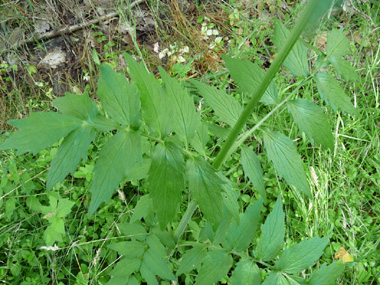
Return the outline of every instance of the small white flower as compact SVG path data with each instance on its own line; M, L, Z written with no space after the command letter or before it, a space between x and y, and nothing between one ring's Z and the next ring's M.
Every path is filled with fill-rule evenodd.
M218 37L215 39L215 43L220 43L222 41L223 37Z
M214 29L213 31L212 29L212 34L215 35L219 35L219 34L218 30Z
M159 44L157 41L154 45L154 52L159 53Z
M183 56L179 56L177 60L178 62L182 63L186 61L184 57Z
M213 44L212 42L209 46L210 49L214 49L216 45L217 44L213 42Z
M213 35L213 30L207 30L207 34L206 32L207 36L209 36Z
M189 47L187 46L183 47L182 47L179 52L184 53L188 53L189 51Z

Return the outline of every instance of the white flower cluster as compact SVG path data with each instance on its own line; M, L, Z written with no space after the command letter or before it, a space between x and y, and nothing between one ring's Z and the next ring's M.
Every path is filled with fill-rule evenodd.
M179 48L177 47L177 43L172 44L168 47L170 48L166 48L161 51L159 51L159 44L158 42L154 44L154 51L159 54L159 58L161 59L167 56L170 57L173 62L179 62L181 63L186 61L184 57L185 53L189 53L189 48L190 47L186 46Z

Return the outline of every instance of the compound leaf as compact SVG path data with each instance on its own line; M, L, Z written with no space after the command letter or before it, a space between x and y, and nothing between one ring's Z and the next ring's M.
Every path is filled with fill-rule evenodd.
M269 261L274 259L280 252L283 247L285 235L285 215L282 206L281 198L279 197L272 211L268 216L265 222L262 226L262 234L261 238L258 243L256 250L256 257L264 261Z
M254 187L258 192L264 199L267 199L266 190L265 192L262 170L260 162L256 154L248 147L242 144L241 149L241 161L244 171L246 177L248 176Z
M239 59L231 58L226 56L222 56L223 60L224 60L232 78L237 82L240 89L244 92L251 95L253 94L261 82L265 74L265 72L256 64L248 60L244 59L243 60ZM260 101L261 102L268 105L273 104L277 104L278 98L277 88L273 80L268 87Z
M118 252L118 254L125 256L129 258L138 258L142 257L145 251L145 246L142 242L136 241L127 241L125 242L114 243L109 245L108 244L108 248Z
M327 237L321 238L317 236L309 240L305 240L286 249L282 254L279 260L275 264L275 268L278 270L283 271L289 274L294 274L298 273L314 264L316 260L320 258L324 251L329 241Z
M141 138L139 132L127 132L121 131L111 137L103 147L99 154L99 157L94 168L94 180L90 190L92 197L89 209L89 214L92 215L103 201L108 201L117 189L121 181L133 167L137 163L141 162L142 157L141 144Z
M335 70L345 81L359 81L360 79L359 75L357 74L355 70L349 62L344 59L340 57L331 56L329 59Z
M185 273L186 274L190 273L192 270L197 269L200 267L202 261L206 255L207 251L206 252L206 247L200 246L194 246L193 248L185 252L185 253L182 257L179 268L178 267L177 276L178 276Z
M222 249L217 249L215 250L209 251L203 261L203 264L197 275L196 280L196 284L201 285L207 285L212 284L217 282L228 274L228 272L232 266L233 260L230 253Z
M260 213L263 201L263 199L259 199L255 204L247 207L244 214L240 214L240 224L237 224L236 221L231 223L223 243L226 248L240 252L246 250L251 242L252 242L255 235L261 217Z
M12 120L7 123L18 128L19 130L4 142L0 146L0 150L9 149L17 149L17 154L19 155L28 152L36 154L43 149L50 146L82 124L81 120L77 118L53 112L31 113L30 117L19 120Z
M209 141L209 137L207 124L201 122L199 127L196 132L194 137L193 138L190 142L192 147L200 154L204 156L206 156L205 148L208 141Z
M330 125L326 116L321 108L312 102L305 100L299 99L287 101L288 110L292 115L295 122L303 132L305 132L311 141L318 145L321 144L324 148L328 148L333 149L334 141L331 131Z
M332 76L327 73L322 72L315 75L314 79L317 85L318 90L321 96L335 111L339 109L343 111L352 115L355 115L357 112L355 108L352 104L350 100L346 95L343 89L339 84Z
M73 174L75 170L81 159L85 159L89 145L95 138L96 131L89 125L83 125L73 131L65 137L56 154L53 158L51 163L51 167L48 173L47 182L47 190L51 190L53 186L57 183L62 182L69 173Z
M255 262L249 259L241 259L236 265L236 267L234 271L233 271L230 279L231 285L247 285L245 284L260 285L261 283L261 274L259 269Z
M147 233L145 229L141 224L137 222L138 223L128 223L118 224L118 227L122 233L132 239L136 239L142 241L146 239Z
M185 165L181 150L178 146L168 141L165 145L160 144L156 145L152 158L152 163L149 172L148 181L150 188L150 196L153 201L153 205L158 214L158 219L160 223L161 229L165 228L166 224L174 219L177 209L182 197L182 192L184 189L184 177Z
M293 75L305 78L308 76L308 67L307 48L298 40L286 58L284 62L284 66L288 68ZM275 20L274 37L274 43L279 50L282 47L286 41L286 39L290 37L290 32L279 20Z
M224 122L230 125L230 126L234 126L242 111L243 110L241 104L234 98L230 95L226 94L223 90L220 90L215 87L211 86L205 84L194 80L192 83L198 90L198 91L203 98L205 98L206 103L214 110L216 115Z
M52 105L56 107L62 114L75 117L82 120L87 120L92 119L98 114L98 110L94 101L93 102L86 91L83 95L72 94L70 93L65 93L65 96L53 100Z
M264 133L264 145L267 151L268 158L273 162L275 168L280 176L284 177L287 183L294 185L299 191L301 191L310 197L311 195L309 186L306 175L303 168L302 162L293 143L291 139L282 134L278 132L273 132L267 129Z
M223 217L223 209L222 186L225 183L217 174L212 166L207 163L204 159L200 158L188 159L187 165L189 184L189 189L192 196L198 204L200 209L204 214L206 218L213 226L215 230Z
M117 262L116 266L113 269L109 274L114 277L111 280L116 277L122 277L126 280L135 272L139 270L140 267L142 262L140 258L132 258L126 257Z
M338 57L342 57L350 53L350 48L349 43L346 36L343 34L341 30L335 30L335 29L331 31L327 37L326 52L327 57L335 56Z
M342 275L346 266L343 263L339 261L340 262L334 262L330 265L323 264L318 270L314 271L312 275L306 284L315 285L325 285L336 284L336 279Z
M152 200L150 198L149 194L148 194L141 197L140 198L137 203L135 208L134 208L132 217L130 222L133 223L136 221L142 219L140 218L144 218L149 215L149 214L153 208Z

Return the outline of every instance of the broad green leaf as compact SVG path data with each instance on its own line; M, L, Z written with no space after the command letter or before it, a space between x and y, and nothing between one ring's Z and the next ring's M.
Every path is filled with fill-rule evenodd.
M184 255L182 257L180 261L180 264L176 275L178 276L182 274L187 274L191 272L191 271L195 269L199 269L200 266L202 261L206 255L207 251L206 252L206 247L200 246L195 246L191 249L186 251Z
M93 119L97 115L98 111L96 104L88 95L86 91L83 95L78 95L69 93L65 93L65 96L53 100L52 105L56 107L62 114L75 117L82 120L86 120Z
M141 197L140 198L137 203L135 209L134 207L133 214L131 219L131 223L133 223L138 220L145 217L151 212L153 208L153 204L149 194L148 194Z
M126 257L118 261L116 265L113 269L109 274L112 276L119 277L123 277L126 279L133 273L139 270L139 269L142 263L141 258L134 258Z
M357 111L351 102L349 97L347 97L345 93L343 88L339 85L338 81L333 78L332 76L327 73L322 72L315 75L314 79L317 85L318 90L321 96L335 111L338 109L350 114L355 115Z
M244 213L240 217L240 224L237 224L236 221L230 224L229 230L226 234L225 241L223 242L224 246L230 250L234 250L238 252L244 251L248 248L254 237L256 233L257 227L260 221L261 216L260 213L263 202L263 199L259 199L255 204L247 207Z
M275 268L278 270L283 271L289 274L294 274L298 273L307 268L311 266L320 258L324 251L329 241L327 237L321 238L317 236L309 240L305 240L286 249L282 254L279 260L275 264Z
M148 127L157 135L163 137L170 133L172 126L173 117L171 108L172 104L167 96L161 93L162 89L160 85L152 74L148 72L142 64L137 63L133 57L128 54L124 53L130 71L130 75L140 91L141 105L144 120Z
M122 233L132 239L140 240L141 241L145 240L147 233L144 227L139 223L124 223L122 224L118 224L118 227Z
M205 151L206 145L209 140L208 129L206 124L202 122L201 122L199 127L195 133L195 135L193 138L190 142L192 147L200 154L204 156L206 156L206 152Z
M318 4L310 15L303 32L303 35L307 37L311 41L314 35L314 31L318 28L319 28L321 18L326 15L327 11L331 11L333 1L329 0L318 0Z
M162 229L166 227L167 223L174 220L175 215L177 211L178 206L182 199L182 192L184 189L184 177L185 165L181 150L177 145L168 142L164 145L160 144L156 145L152 158L152 163L149 172L148 181L150 189L150 196L153 201L153 205L158 215L159 224Z
M81 159L86 159L87 151L90 144L95 138L95 130L88 125L84 125L72 131L68 136L65 137L56 154L52 160L50 169L48 173L47 182L47 190L51 190L53 186L57 183L62 182L69 173L74 174L74 172Z
M355 70L349 62L344 59L340 57L331 56L329 59L335 70L338 74L340 76L346 81L359 81L360 79L359 75L357 74Z
M206 218L212 225L216 229L220 222L223 216L223 202L222 193L223 189L222 186L225 182L219 177L214 168L203 159L201 157L187 160L187 167L189 183L189 189L192 196L198 204L200 209L204 214Z
M222 245L222 243L225 239L225 236L228 230L232 220L232 217L230 212L224 204L223 215L223 217L219 225L217 230L216 230L214 238L210 240L216 245ZM240 223L239 219L238 222Z
M200 115L196 112L194 102L192 98L188 93L187 89L183 88L180 84L176 79L172 78L167 74L163 68L159 67L160 73L165 87L166 95L172 103L173 107L173 114L171 114L172 118L175 122L174 126L174 130L179 136L186 145L190 142L193 137L200 126Z
M244 171L246 177L248 176L254 187L258 192L260 194L262 198L267 199L267 195L265 190L262 170L260 162L256 154L248 147L242 144L241 149L241 161Z
M89 123L92 127L101 132L105 132L117 129L119 126L117 123L109 118L104 117L103 115L97 114Z
M0 146L0 150L9 149L17 149L17 153L18 155L29 152L36 154L43 149L50 146L82 124L82 121L77 118L53 112L31 113L30 117L19 120L12 120L7 123L18 128L20 130L15 133L3 143Z
M230 95L226 94L224 91L197 81L193 80L192 83L197 89L199 93L205 100L208 105L214 110L216 115L224 122L230 125L230 126L234 126L241 113L243 109L240 103L234 98Z
M230 253L222 249L217 249L211 251L207 253L207 255L202 262L203 264L197 275L195 284L200 285L209 285L217 282L227 275L232 265L233 261Z
M62 237L65 235L64 222L63 220L56 217L55 217L50 220L50 224L46 229L44 233L44 238L47 246L52 246L56 241L59 242L63 242Z
M331 128L327 117L321 108L312 102L306 100L300 99L295 99L287 102L288 110L292 115L295 122L299 127L302 131L306 133L310 140L312 142L318 145L321 144L324 148L328 148L333 149L334 145L334 139L331 132Z
M142 277L143 277L148 285L157 285L159 284L155 275L147 266L143 263L140 268L140 273Z
M173 234L165 229L163 230L161 230L158 226L154 226L151 231L151 233L155 234L159 239L163 246L167 248L175 248L176 246L176 242L174 241ZM146 221L145 222L146 224Z
M307 282L306 284L313 285L324 285L337 284L336 279L340 277L343 273L345 268L345 265L340 261L336 262L334 262L330 265L323 264L318 270L314 271L311 277Z
M240 222L239 218L239 214L240 208L238 201L239 196L239 192L234 189L232 182L220 173L218 173L219 176L224 183L222 186L223 191L222 195L224 199L223 200L224 208L225 206L229 213L235 220L238 224Z
M116 73L108 64L99 66L100 74L98 84L98 90L97 94L102 104L102 106L109 115L117 122L122 125L128 125L134 128L138 128L140 124L140 103L139 92L134 84L129 84L124 75Z
M238 83L238 87L244 92L250 95L254 95L253 94L261 82L265 74L265 72L256 64L252 62L245 59L244 60L232 58L226 56L222 56L223 60L224 60L232 78ZM261 102L268 105L273 104L277 104L278 98L277 88L273 80L268 87L260 101Z
M293 75L305 78L308 76L308 65L307 48L298 40L286 58L284 62L284 66L288 68ZM290 32L279 20L275 19L275 24L274 33L275 35L273 39L275 45L279 50L284 45L287 39L290 35Z
M145 246L142 242L134 241L127 241L125 242L114 243L109 245L108 244L108 248L118 252L118 254L125 256L129 258L141 258L143 255L145 251Z
M223 139L224 140L226 140L231 130L231 128L229 127L221 127L217 125L213 124L207 124L207 127L210 132L215 136L217 136Z
M132 181L140 180L148 177L148 173L151 165L151 159L149 158L143 158L141 163L137 163L126 175L126 179Z
M346 36L343 34L341 30L335 30L335 29L331 31L327 37L326 52L327 57L335 56L338 57L342 57L350 53L350 48L349 43Z
M241 259L236 265L236 267L234 271L233 271L230 279L231 285L244 285L248 284L255 285L260 285L261 283L261 274L259 269L255 262L249 259Z
M267 151L268 159L273 162L275 168L279 175L285 179L287 183L294 185L299 191L301 191L310 197L311 193L305 172L303 168L302 162L293 143L293 141L284 135L278 132L273 132L267 129L264 133L264 145Z
M279 254L282 249L284 244L285 232L285 216L283 211L282 206L281 198L279 197L272 211L268 216L265 222L261 227L262 233L261 239L259 241L256 250L256 257L261 260L266 261L270 261L274 259Z
M92 215L103 201L108 201L117 189L121 181L133 167L137 163L141 162L142 157L141 150L141 140L139 132L128 132L120 131L109 139L100 151L98 159L94 168L94 180L90 190L92 196L88 214Z
M143 264L153 273L164 279L173 280L177 280L173 274L170 270L168 266L165 249L158 239L155 235L149 235L146 240L147 244L149 245L149 249L145 253L143 259Z
M277 272L271 271L268 276L262 284L265 285L291 285L290 281L289 283L288 281L281 272Z

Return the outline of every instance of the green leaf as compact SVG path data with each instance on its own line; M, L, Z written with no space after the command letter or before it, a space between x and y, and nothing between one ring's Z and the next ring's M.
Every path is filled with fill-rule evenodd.
M128 125L134 128L138 128L140 124L140 100L138 90L134 84L129 84L123 74L116 73L108 64L100 66L99 65L100 73L98 84L98 90L97 94L102 104L102 106L109 115L118 123L122 125Z
M287 183L294 185L299 191L301 191L310 197L311 197L311 193L305 172L303 168L302 162L293 143L293 141L284 135L278 132L273 132L267 129L264 133L264 145L267 151L268 159L273 162L275 169L279 173L280 177L284 177Z
M238 201L239 196L239 192L234 189L231 181L224 176L220 173L218 173L219 177L221 178L224 183L222 186L223 191L222 195L224 199L223 200L224 207L228 210L229 213L235 220L238 224L240 222L239 217L239 213L240 209Z
M51 190L53 186L57 183L62 182L69 173L74 174L74 172L81 159L86 159L86 155L90 144L95 138L95 130L88 125L85 125L81 127L76 129L66 136L59 148L51 163L51 167L48 173L47 182L47 190Z
M281 197L278 197L277 201L272 211L268 216L265 222L261 227L262 233L261 239L259 241L256 250L256 257L261 260L266 261L270 261L274 259L279 254L283 247L285 235L285 216L282 207Z
M335 29L331 31L327 37L326 52L327 57L335 56L338 57L342 57L349 54L350 52L350 48L349 43L346 36L343 34L341 30L335 30Z
M206 247L200 246L195 246L191 249L186 251L184 255L182 257L180 261L180 264L176 275L178 276L182 274L187 274L191 272L191 271L195 269L199 269L200 266L202 261L206 255L207 251L206 252Z
M339 84L332 76L327 73L322 72L315 75L314 79L317 85L318 90L321 96L335 111L338 109L350 114L355 115L357 111L351 102L349 97L347 97L343 89Z
M232 265L233 261L230 253L222 249L217 249L209 252L203 261L203 264L197 275L196 280L196 284L201 285L209 285L217 282L227 275Z
M151 165L151 159L147 158L143 158L141 163L137 163L126 175L126 179L130 181L135 181L143 179L148 177L148 173Z
M153 208L153 204L151 199L150 198L149 194L148 194L141 197L140 198L137 203L135 209L134 207L133 214L131 219L131 223L133 223L136 221L146 217L150 213Z
M130 75L140 91L141 106L145 122L153 133L162 137L170 133L172 126L173 117L171 108L172 104L167 96L163 96L161 93L162 89L160 85L152 74L146 71L145 67L141 64L138 64L134 58L128 54L124 53L130 71Z
M201 122L199 127L196 132L194 137L193 138L190 142L193 148L200 154L204 156L206 156L206 152L205 151L206 145L209 140L208 129L207 124Z
M359 75L356 72L352 65L344 59L339 57L331 56L329 59L335 70L338 74L340 76L346 81L359 81L360 79Z
M43 149L53 144L76 128L81 125L82 121L74 117L64 115L53 112L48 112L44 113L31 113L30 117L19 120L12 120L7 123L18 128L19 130L4 142L0 146L0 150L9 149L17 149L17 154L19 155L28 152L36 154Z
M238 252L244 251L248 248L254 237L261 217L260 213L263 202L263 199L259 199L255 204L247 207L244 214L241 214L240 219L240 224L237 224L235 220L230 226L225 238L223 245L230 250L234 250Z
M56 107L62 114L75 117L82 120L86 120L93 119L97 115L98 111L95 102L92 101L86 92L82 95L78 95L69 93L65 93L65 96L53 100L52 105Z
M189 189L192 196L198 204L200 209L204 214L206 218L212 225L216 229L220 222L223 216L223 209L222 186L225 182L219 177L214 168L201 158L195 158L187 160L187 167L189 183Z
M114 243L109 245L108 244L108 248L118 252L118 254L125 256L129 258L141 258L143 255L145 251L145 246L142 242L134 241L127 241L125 242Z
M120 131L109 139L100 152L99 157L94 168L94 180L90 190L92 197L89 209L89 214L92 215L103 201L108 201L117 189L121 181L132 168L137 163L141 162L142 157L141 146L141 140L139 132L128 132Z
M238 87L244 92L250 95L252 95L255 91L261 82L265 74L265 72L256 64L252 62L245 59L244 60L232 58L226 56L222 56L223 60L224 60L232 78L238 83ZM260 101L261 102L268 105L273 104L277 104L278 98L277 88L273 80L268 87Z
M191 140L200 126L200 115L196 112L193 99L188 93L187 89L184 89L176 79L172 78L167 74L163 68L159 67L160 73L165 87L166 95L172 103L173 107L171 116L174 121L174 130L179 136L183 142L187 145Z
M321 108L312 102L306 100L300 99L295 99L287 102L288 110L292 115L295 122L299 127L302 131L306 133L310 140L312 142L318 145L321 144L324 148L328 148L333 149L334 145L334 139L331 132L331 128L327 117Z
M224 122L230 125L230 126L234 126L241 113L243 109L240 103L234 98L230 95L226 94L224 91L194 80L190 82L197 88L201 96L205 99L207 104L214 110L216 115Z
M109 274L112 276L119 277L124 277L126 280L133 273L139 270L140 267L142 262L140 258L131 258L127 257L120 260Z
M268 276L262 284L265 285L292 285L287 280L282 274L281 272L275 272L271 271Z
M267 196L264 185L263 173L260 162L256 154L248 147L242 144L241 149L241 161L244 171L246 177L248 176L254 187L262 197L266 200Z
M148 285L157 285L159 284L155 275L145 264L142 264L140 268L140 271L141 275L145 280Z
M330 265L323 264L318 270L314 271L312 275L306 284L313 285L324 285L337 284L336 279L340 277L343 273L345 268L345 265L340 261L336 262L334 262Z
M133 239L136 239L142 241L146 239L147 233L144 227L139 223L124 223L122 224L118 224L118 227L123 234Z
M298 40L286 58L284 62L284 66L288 68L293 75L305 78L308 76L308 65L307 48ZM279 50L284 44L289 37L290 36L290 32L279 20L275 19L275 24L274 33L275 35L273 39L274 43Z
M275 262L275 267L277 270L284 271L289 274L294 274L298 273L314 264L316 260L320 258L324 251L329 241L327 237L321 238L317 236L309 240L304 240L299 243L294 245L283 252L279 260Z
M95 118L88 122L92 127L101 132L105 132L117 129L119 126L116 122L110 119L103 116L104 115L97 114L95 117Z
M255 262L249 259L241 259L236 265L235 269L232 273L229 284L234 285L244 285L248 284L255 285L260 285L261 283L261 274L259 269Z
M158 214L158 218L161 229L165 228L168 222L173 221L179 204L182 199L182 192L184 189L184 179L183 175L185 170L185 165L181 150L177 145L168 142L164 145L160 144L156 145L152 158L152 163L149 172L148 181L150 188L150 196L153 201L153 205Z

